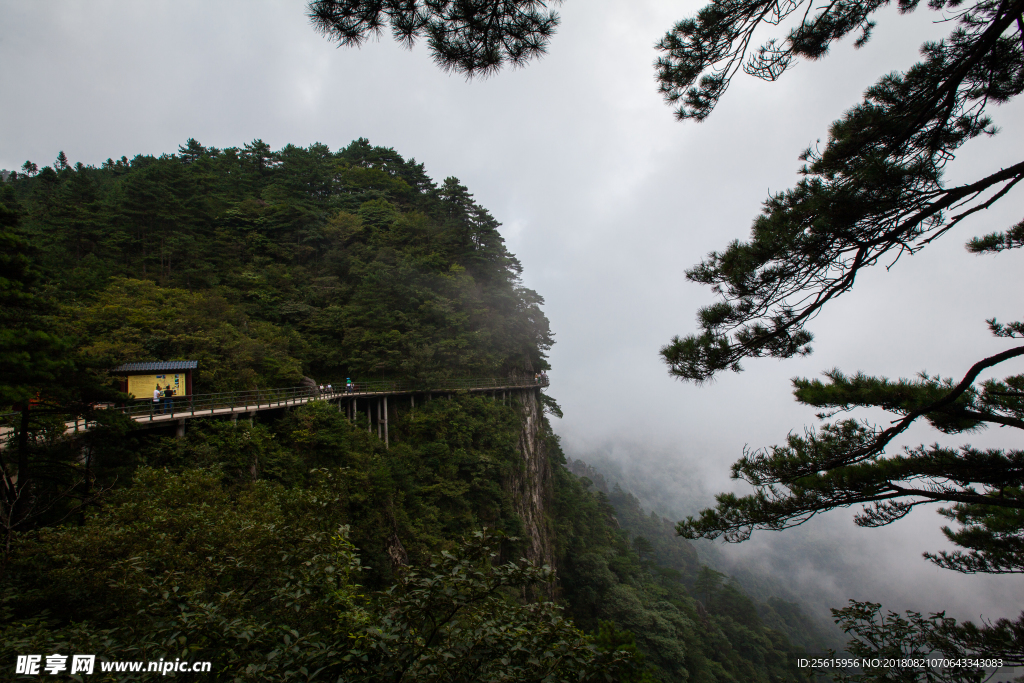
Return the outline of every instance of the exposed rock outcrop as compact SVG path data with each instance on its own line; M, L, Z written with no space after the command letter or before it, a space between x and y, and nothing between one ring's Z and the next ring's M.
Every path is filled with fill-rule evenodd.
M539 389L531 388L514 392L521 414L521 425L517 449L522 458L522 467L510 477L506 484L511 495L515 511L522 521L526 558L541 565L547 564L554 568L555 562L553 543L554 532L547 512L553 497L553 484L551 468L543 431L543 410L538 397Z

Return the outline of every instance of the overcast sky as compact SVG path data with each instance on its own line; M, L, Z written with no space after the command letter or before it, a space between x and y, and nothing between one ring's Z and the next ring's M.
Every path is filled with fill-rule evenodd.
M704 124L678 123L655 90L653 45L675 21L695 13L702 3L647 0L568 0L561 8L562 24L546 57L523 68L473 82L437 71L424 47L406 51L388 39L356 49L337 49L316 33L305 17L304 1L0 1L0 168L19 168L26 159L47 166L63 149L71 161L97 165L109 157L172 153L189 137L222 148L261 138L274 148L322 142L337 150L359 136L422 162L436 180L456 175L504 225L503 235L525 267L524 281L547 299L545 309L556 335L551 390L566 413L556 428L574 455L613 444L632 466L692 473L705 496L729 484L726 470L745 445L766 446L815 421L813 411L793 403L788 378L815 375L828 367L905 377L922 370L960 377L974 361L1008 347L988 334L984 319L1020 320L1024 251L982 258L966 254L962 245L970 236L1010 226L1021 219L1022 188L912 259L859 276L856 288L814 320L815 354L802 360L746 362L747 371L699 388L670 380L657 352L673 335L693 332L696 308L713 300L708 290L686 282L683 271L709 252L746 235L763 199L794 184L800 151L826 135L827 127L883 73L912 65L922 40L948 32L926 9L908 16L883 11L871 42L859 51L846 40L821 62L800 64L775 84L738 77L712 117ZM919 553L941 546L940 517L924 510L888 530L855 530L845 510L818 524L816 533L848 533L857 571L870 572L863 553L879 548L877 587L897 609L953 607L964 616L1009 616L1020 610L1021 580L965 577L929 568ZM1020 160L1024 103L1018 101L991 111L1002 134L970 143L947 172L951 181L975 177ZM997 430L970 439L977 445L1010 444ZM910 440L930 442L937 436L922 428ZM1019 363L1002 367L999 374L1023 371Z

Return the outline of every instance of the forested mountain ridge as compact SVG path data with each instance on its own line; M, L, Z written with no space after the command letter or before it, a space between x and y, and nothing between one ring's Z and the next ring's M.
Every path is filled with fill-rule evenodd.
M506 250L495 220L454 177L434 184L421 165L360 139L335 153L321 143L304 148L289 145L275 152L259 139L241 148L209 149L191 139L174 155L110 159L98 168L60 161L32 175L22 173L3 185L22 216L22 227L41 251L42 265L61 303L70 307L71 335L96 341L85 352L112 362L190 357L201 360L197 391L297 382L302 372L321 379L529 374L546 368L545 352L553 342L540 297L519 282L521 264Z
M393 407L389 446L375 437L361 412L353 421L326 401L258 416L254 423L191 419L183 439L145 430L86 399L113 390L104 370L121 361L199 359L196 391L292 384L306 374L321 380L523 375L545 368L552 337L537 294L519 284L520 265L504 246L495 221L454 178L436 186L420 165L361 140L334 154L321 145L272 151L258 141L241 149L210 150L191 139L177 154L110 161L98 168L59 163L0 184L0 236L23 254L3 262L3 353L21 358L26 374L3 373L3 397L34 395L38 401L11 433L0 514L6 541L0 573L0 661L38 652L96 653L107 660L208 660L218 680L445 681L800 681L789 641L762 621L742 592L725 590L726 602L699 601L682 574L659 566L619 528L607 498L570 472L544 410L559 410L538 388L515 392L508 400L462 393ZM50 356L25 355L20 340L44 329L54 331ZM95 422L85 433L65 435L62 421L69 410Z
M707 558L707 547L703 557L690 541L680 538L675 530L675 522L653 510L645 511L639 498L611 473L606 477L603 471L587 462L566 456L567 468L585 483L589 481L595 492L603 494L614 509L616 522L630 538L635 550L657 573L675 578L686 586L692 596L703 600L710 613L727 617L736 604L743 604L755 611L763 624L785 635L790 641L808 652L824 652L829 648L842 651L844 644L839 630L830 623L811 617L807 612L806 596L797 594L780 586L774 578L755 567L744 568L738 572L721 564L713 555Z

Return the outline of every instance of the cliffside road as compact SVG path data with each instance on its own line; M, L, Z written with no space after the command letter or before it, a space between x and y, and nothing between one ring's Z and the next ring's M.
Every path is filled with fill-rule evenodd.
M257 412L296 406L319 400L339 403L339 410L346 401L353 417L359 400L385 399L392 396L427 396L462 392L496 394L515 390L546 387L550 384L547 378L484 378L455 380L437 383L428 387L421 383L380 381L355 383L350 391L343 387L322 390L307 386L239 392L227 392L177 397L157 403L150 400L139 400L127 406L105 408L128 415L134 420L147 426L166 426L176 423L182 436L185 423L188 419L231 415L235 420L239 414L251 417ZM13 422L21 417L19 412L0 415L3 422L0 431L0 449L5 448L14 429ZM79 419L65 422L67 435L89 429L91 424Z

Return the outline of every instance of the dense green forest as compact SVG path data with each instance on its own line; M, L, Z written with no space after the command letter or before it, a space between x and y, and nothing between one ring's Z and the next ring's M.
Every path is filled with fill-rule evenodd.
M3 560L0 578L0 660L27 653L94 653L107 660L210 660L217 680L643 681L746 682L801 681L794 654L815 645L795 605L757 603L725 576L698 562L692 548L621 489L609 495L570 471L544 411L559 412L553 400L533 388L503 400L460 392L396 412L389 445L324 400L246 421L191 420L183 438L140 428L123 416L93 407L97 399L124 400L105 370L125 361L199 359L196 391L295 385L305 376L321 381L530 375L545 368L552 338L539 295L520 284L521 265L505 248L495 220L454 177L436 185L421 165L360 139L337 153L320 144L272 151L262 142L219 151L190 140L174 154L107 161L100 169L66 161L14 175L0 185L0 229L4 243L0 351L8 361L0 387L0 412L23 408L3 450ZM543 502L542 520L527 525L519 511L524 485ZM81 434L64 435L63 419L81 413L96 425ZM532 481L525 470L524 433L544 475ZM528 538L541 534L550 541L544 554L527 558ZM87 680L120 680L98 671Z
M653 574L684 583L690 594L702 601L711 615L730 617L736 605L743 605L743 614L750 615L753 608L762 624L785 635L790 642L808 652L823 652L827 649L842 650L845 643L837 637L838 630L822 628L822 624L809 617L797 601L801 596L787 595L783 597L778 593L788 593L771 584L771 576L747 571L743 577L729 576L712 568L714 561L703 558L693 544L679 537L675 528L675 522L653 511L645 511L639 498L614 480L610 483L601 470L583 461L566 457L567 468L598 495L605 497L614 510L616 523L629 537L633 549Z
M495 220L454 177L435 185L421 165L361 139L335 153L321 143L302 148L289 145L274 153L259 139L240 149L207 149L192 139L175 154L108 160L100 169L63 161L5 183L5 201L22 214L22 228L37 247L53 298L72 310L68 335L91 340L84 353L110 362L187 357L200 360L199 390L254 386L260 383L296 383L304 372L316 378L529 374L547 367L544 356L552 341L540 296L519 284L520 264L506 249Z

